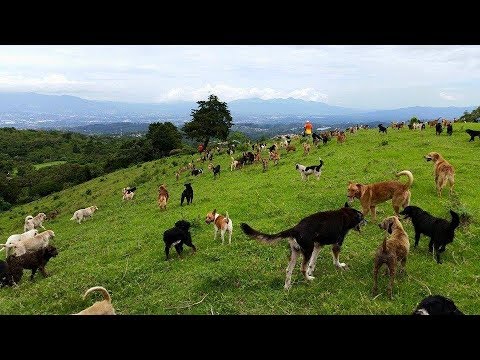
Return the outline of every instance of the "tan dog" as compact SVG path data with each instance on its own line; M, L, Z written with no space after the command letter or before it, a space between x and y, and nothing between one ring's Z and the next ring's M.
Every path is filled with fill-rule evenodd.
M387 240L388 235L386 233L383 243L377 250L374 263L374 280L373 295L375 296L378 291L378 271L383 264L387 265L389 271L390 279L388 290L389 297L392 298L392 291L396 268L398 262L401 262L403 272L406 272L406 263L410 245L408 236L399 220L397 216L392 216L383 220L379 225L380 228L386 230L390 236Z
M166 188L166 186L167 185L163 184L159 187L158 192L158 204L161 209L165 209L166 210L167 203L169 198L169 194Z
M99 208L96 206L90 206L90 207L82 209L75 211L71 219L69 220L75 220L80 224L83 220L87 218L91 218L93 214Z
M108 292L105 288L100 286L96 286L89 289L84 294L83 298L84 300L89 293L97 290L101 291L103 296L104 300L95 302L93 305L85 309L80 312L72 315L116 315L115 311L111 303L111 298Z
M305 142L304 144L303 142L304 154L304 155L308 155L310 151L311 146L310 145L309 143Z
M34 217L30 215L25 218L24 227L24 232L41 227L45 230L45 228L42 223L45 221L47 217L45 213L39 213Z
M439 153L435 152L430 152L424 157L428 161L433 161L434 165L435 179L437 190L437 194L441 197L442 193L442 189L447 185L447 181L450 186L450 194L452 194L454 185L454 174L455 172L453 166L444 159Z
M222 242L222 246L224 243L224 235L227 230L229 233L229 244L231 244L231 240L233 228L232 220L228 216L228 211L225 217L217 213L215 208L212 212L207 213L205 223L209 224L213 222L215 231L214 236L214 240L215 242L218 230L220 230L221 234Z
M338 143L342 143L346 141L346 136L344 132L342 132L338 134L337 137L337 141Z
M347 194L350 203L354 201L355 197L359 199L362 207L362 212L365 217L371 211L373 221L376 219L376 205L392 199L392 204L397 217L401 206L404 208L409 205L410 201L411 193L409 190L413 182L413 175L407 169L396 174L396 176L406 175L408 178L408 182L404 184L394 180L367 184L353 183L351 180L348 185Z
M263 172L267 171L268 167L268 159L262 159L262 162Z
M278 166L279 158L280 160L280 156L279 152L273 151L269 153L270 160L272 160L276 166L277 164Z
M287 153L290 151L296 151L296 147L293 145L288 144L285 149L286 149Z

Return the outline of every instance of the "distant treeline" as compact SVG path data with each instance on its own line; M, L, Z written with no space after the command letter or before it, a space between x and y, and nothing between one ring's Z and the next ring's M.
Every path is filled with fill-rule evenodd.
M138 138L103 136L89 136L70 132L31 130L18 130L14 128L0 128L0 211L7 210L14 205L29 202L52 193L78 184L107 173L135 164L160 158L173 153L186 152L194 153L195 149L185 142L177 128L171 123L150 123L147 135ZM66 161L66 163L42 167L37 170L34 165L54 161Z

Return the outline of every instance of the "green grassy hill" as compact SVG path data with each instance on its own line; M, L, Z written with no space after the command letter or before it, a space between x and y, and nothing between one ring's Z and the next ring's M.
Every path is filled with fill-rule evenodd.
M223 171L216 181L204 163L205 174L193 178L184 173L179 181L175 180L174 171L191 160L191 156L175 156L118 171L0 214L0 233L5 241L10 234L22 232L24 216L59 209L61 214L54 220L45 222L45 228L54 230L56 237L52 242L59 250L59 255L48 263L49 277L44 279L38 274L32 283L27 270L18 287L0 289L0 314L67 314L80 311L101 296L96 294L84 301L80 296L91 286L101 285L109 289L118 314L409 314L420 300L431 292L452 298L460 309L468 314L480 314L480 267L478 165L480 141L469 142L465 128L480 129L479 124L454 124L454 136L436 136L433 127L425 131L391 130L385 136L374 129L347 135L347 143L339 144L334 140L304 156L300 145L295 153L281 152L282 157L277 167L270 163L266 173L258 163L230 173L230 157L226 155L215 157L214 164L220 163ZM438 265L427 250L428 239L422 236L418 249L413 249L413 226L404 222L412 244L407 264L407 274L396 277L393 301L386 297L387 277L381 275L378 298L371 297L374 253L384 236L377 224L382 218L394 214L390 201L377 207L377 223L369 222L360 233L351 230L346 238L339 258L350 266L346 272L333 267L330 246L321 250L312 282L306 283L300 271L300 258L294 271L291 291L283 290L289 251L287 240L270 246L249 239L240 231L239 223L244 222L261 231L273 233L295 225L300 219L314 212L339 208L345 203L347 182L351 180L364 183L394 179L394 172L409 169L414 175L411 204L420 206L434 215L450 219L449 209L454 209L469 219L457 229L455 239L442 256L443 264ZM182 217L193 222L192 239L198 250L194 255L187 246L182 261L173 250L170 262L165 260L162 233ZM433 177L433 164L424 160L422 156L431 151L439 151L456 169L455 195L449 198L447 189L441 199L437 197ZM222 245L219 237L213 242L213 225L204 223L205 214L215 208L223 215L227 210L234 224L232 245ZM294 163L316 164L320 156L325 162L320 180L302 181ZM79 225L70 219L74 211L94 204L100 208L92 218ZM156 202L158 185L166 183L171 197L166 211L160 211ZM195 195L192 205L180 207L180 197L186 180L191 180ZM134 201L122 202L121 189L128 185L138 186ZM357 199L353 207L361 208Z

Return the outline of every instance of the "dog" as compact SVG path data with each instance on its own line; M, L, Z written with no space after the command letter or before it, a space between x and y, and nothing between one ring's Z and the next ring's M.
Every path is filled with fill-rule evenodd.
M305 142L304 144L303 142L304 155L308 155L310 151L310 144L309 144Z
M14 285L14 281L9 268L8 263L2 260L0 260L0 287L8 286L12 286Z
M193 200L193 194L194 196L192 185L191 187L191 183L187 183L183 185L185 186L185 188L182 193L181 196L181 206L182 206L185 199L187 200L187 205L189 205Z
M51 220L55 219L59 214L61 212L57 209L54 210L50 212L46 215L46 220Z
M382 125L384 124L380 124L378 125L379 131L380 134L382 132L386 134L387 132L387 128Z
M23 269L30 269L31 271L30 280L33 281L36 271L39 269L44 278L48 276L45 267L51 258L58 256L58 250L52 245L48 245L44 248L42 248L35 251L24 254L20 256L16 256L12 255L8 257L6 261L15 280L15 282L19 282L23 274Z
M90 292L97 291L97 290L101 292L103 296L104 300L95 302L93 305L73 315L116 315L114 307L112 306L110 294L108 292L104 287L99 286L95 286L87 290L83 296L84 300Z
M211 162L208 166L209 169L212 170L214 176L214 180L218 174L219 177L220 171L220 164L219 164L215 166L214 167L212 163Z
M39 213L34 217L30 215L25 218L24 227L24 232L41 227L41 228L45 230L45 228L42 223L46 220L47 217L45 213Z
M455 229L459 226L460 222L459 215L450 209L451 218L451 223L444 219L435 217L420 208L416 206L407 206L399 215L404 215L404 219L410 218L414 227L415 233L415 240L414 247L418 246L420 235L423 234L430 237L429 250L431 252L435 249L437 263L441 264L440 254L445 251L446 244L453 242Z
M236 160L232 157L231 156L232 161L230 165L231 171L233 171L235 169L240 168L242 167L242 163L240 161Z
M8 237L8 238L5 244L0 244L1 248L0 247L0 251L2 251L6 248L6 256L7 258L9 254L9 250L14 246L11 246L17 242L22 241L26 239L32 238L39 234L37 229L33 229L28 231L21 234L14 234Z
M475 136L478 136L480 140L480 131L470 130L472 129L468 129L464 131L470 135L470 139L469 142L474 141Z
M99 208L96 206L90 206L90 207L82 209L75 211L71 219L69 220L77 220L78 224L80 224L84 219L92 217L93 213Z
M169 198L169 194L166 188L166 186L165 184L161 184L158 190L158 197L157 201L160 208L166 210L167 204Z
M212 212L207 213L205 220L206 224L214 223L214 242L216 239L217 233L220 229L222 241L222 246L224 243L224 238L225 232L229 232L229 244L231 244L231 240L233 229L233 222L229 217L227 211L225 217L217 213L215 208Z
M9 244L0 244L0 246L3 246L8 249L6 250L7 258L12 254L16 256L21 256L28 252L33 252L48 247L49 241L55 237L55 233L51 230L47 230L32 237L24 237L12 242Z
M268 168L268 159L262 159L262 164L263 172L266 172Z
M191 224L187 221L181 220L176 222L174 227L165 231L163 235L163 240L165 244L165 251L166 257L165 261L169 259L169 251L171 246L174 246L179 256L181 256L183 249L183 244L184 244L192 248L195 253L197 248L193 245L190 232L189 231Z
M455 172L453 166L444 159L439 153L435 152L431 152L424 156L427 161L433 161L434 165L435 180L437 191L438 196L441 197L442 195L442 190L448 183L450 187L450 195L452 194L454 185L454 178Z
M278 152L270 152L269 155L270 160L272 160L276 166L277 165L278 165L280 158L280 153Z
M452 124L448 124L447 127L447 134L451 136L453 133L453 128Z
M436 135L440 135L441 134L443 130L442 125L441 123L437 123L435 126L436 131Z
M316 177L318 181L319 179L322 171L321 169L323 165L324 162L320 159L320 161L319 165L305 166L297 163L296 165L296 169L301 175L302 180L308 180L308 176L314 174Z
M312 275L314 271L318 254L321 248L326 245L332 245L333 261L334 265L338 268L345 269L348 265L339 262L339 253L345 237L351 228L360 231L360 227L366 222L362 213L350 207L346 202L343 208L336 210L318 212L302 219L298 224L291 228L272 235L263 233L255 230L245 223L240 224L243 231L247 236L266 243L272 243L287 238L290 246L290 260L286 272L286 277L284 287L287 291L291 286L291 276L296 263L297 258L300 253L304 256L301 270L305 278L309 281L315 279Z
M408 236L399 220L396 216L386 217L380 224L378 224L381 229L386 230L390 237L385 236L383 242L376 251L374 263L374 278L373 297L378 293L378 272L381 266L384 264L388 267L390 278L388 290L388 294L391 300L393 298L392 293L394 280L397 264L401 264L401 268L405 273L407 268L405 268L410 245Z
M135 194L136 188L137 187L131 187L133 188L128 187L127 188L123 188L122 192L123 196L122 199L125 200L132 200Z
M286 149L285 147L287 153L291 151L296 151L296 147L294 145L290 145L290 142L286 147Z
M413 182L413 175L407 169L396 174L396 176L406 175L408 179L407 183L403 184L398 181L393 180L368 184L362 184L349 181L347 192L347 196L351 204L355 198L359 199L362 207L362 211L365 217L370 212L374 221L376 218L376 206L392 198L392 203L395 213L397 216L401 206L404 208L409 205L411 196L410 188Z
M464 313L459 310L452 300L441 295L430 295L422 300L417 306L412 315L464 315Z
M341 132L337 135L337 141L338 143L342 143L346 141L346 136L344 132L343 131Z
M191 175L194 176L198 176L198 175L203 173L203 169L199 168L201 169L194 169L191 171Z

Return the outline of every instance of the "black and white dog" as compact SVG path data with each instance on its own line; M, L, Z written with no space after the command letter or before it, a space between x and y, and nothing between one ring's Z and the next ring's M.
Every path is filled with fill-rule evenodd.
M187 200L187 205L191 203L193 200L193 189L191 185L191 183L187 183L183 185L185 186L185 188L182 193L181 196L181 206L182 206L185 199Z
M412 315L464 315L464 313L459 310L452 300L443 296L439 295L435 295L433 296L429 296L422 300L418 305Z
M319 165L305 166L297 163L296 166L296 170L301 174L302 180L307 180L309 175L310 175L314 174L316 177L318 181L319 179L322 171L321 169L324 162L320 159L320 161Z
M184 244L192 248L195 253L197 248L193 245L190 232L189 231L191 224L185 220L181 220L176 222L174 227L165 231L163 235L163 239L165 243L165 248L166 260L170 259L169 258L169 251L171 246L174 246L180 257L183 250L183 244Z
M201 169L193 169L191 173L194 176L196 176L203 173L203 169L199 168Z
M387 128L382 125L384 124L379 124L378 126L379 130L379 134L381 132L387 133Z

